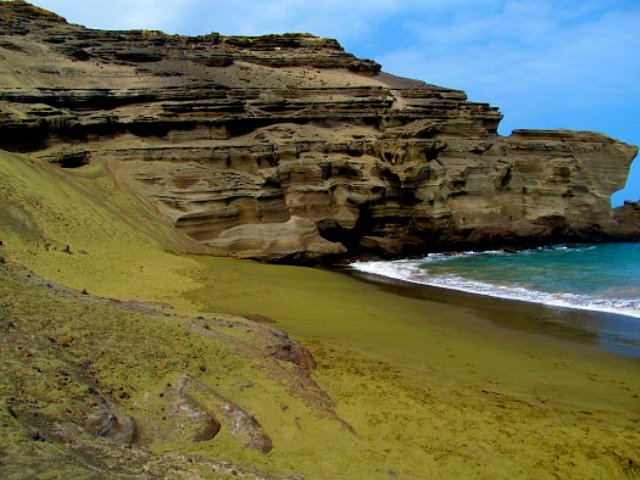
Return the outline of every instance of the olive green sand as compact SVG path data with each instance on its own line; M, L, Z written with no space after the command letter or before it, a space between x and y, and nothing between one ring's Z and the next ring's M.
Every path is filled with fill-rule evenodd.
M0 151L0 254L7 262L0 265L0 432L0 478L305 478L309 479L478 478L640 478L640 362L603 353L591 345L504 326L537 315L536 309L516 304L466 301L464 296L449 295L438 301L399 294L388 288L328 270L268 265L197 255L199 247L158 220L152 208L138 202L110 173L106 163L65 170ZM205 411L214 414L221 398L256 418L250 430L236 434L225 423L213 438L200 428ZM273 355L274 343L285 341L274 329L281 329L312 352L318 367L312 371ZM134 436L93 434L86 421L97 411L108 411L123 424L136 423ZM247 438L270 438L273 449L247 446Z

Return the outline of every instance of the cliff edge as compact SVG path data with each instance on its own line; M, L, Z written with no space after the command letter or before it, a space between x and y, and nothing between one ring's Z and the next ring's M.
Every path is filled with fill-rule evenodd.
M640 238L640 225L629 216L613 215L609 195L622 188L637 148L598 133L561 130L516 130L507 138L496 133L502 116L495 106L468 101L464 92L385 74L375 62L359 59L344 51L336 41L303 34L240 37L212 34L196 37L169 35L156 31L102 31L69 24L59 16L20 1L0 3L0 149L27 154L35 160L79 170L93 163L105 164L121 185L152 204L160 216L216 254L283 262L313 262L365 254L394 257L439 250L521 247L561 241L596 241Z

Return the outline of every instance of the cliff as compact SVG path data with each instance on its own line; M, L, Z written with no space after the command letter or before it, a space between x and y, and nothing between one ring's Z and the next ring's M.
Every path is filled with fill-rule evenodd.
M590 478L625 479L640 475L637 435L629 433L638 416L639 362L600 351L616 334L609 318L445 292L370 283L335 271L236 261L202 254L208 252L277 261L308 262L368 253L392 256L440 248L510 244L516 246L562 238L631 238L640 221L638 204L610 213L607 193L619 187L635 149L598 134L567 132L519 132L506 139L495 134L500 114L489 106L467 102L463 93L383 74L375 63L353 58L332 41L301 34L252 38L209 36L187 39L155 32L103 32L70 25L55 15L20 2L0 3L0 478L299 479L480 478Z
M561 241L597 241L640 237L640 225L611 213L610 194L622 188L637 148L594 132L517 130L507 138L496 133L502 116L496 107L469 101L463 92L381 73L379 64L347 54L337 42L303 33L257 37L229 37L213 34L197 37L174 36L155 31L101 31L68 24L63 18L21 2L0 3L0 149L28 154L35 161L54 163L64 169L82 169L93 163L105 164L121 185L153 205L160 216L216 254L276 261L309 262L365 254L393 257L446 249L518 247Z

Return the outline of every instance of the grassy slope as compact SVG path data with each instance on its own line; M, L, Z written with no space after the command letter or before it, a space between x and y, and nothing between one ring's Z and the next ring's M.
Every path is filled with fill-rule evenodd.
M119 311L78 298L64 298L21 283L21 278L4 278L2 296L18 304L2 314L19 325L11 343L2 346L9 375L3 375L2 397L13 396L20 381L49 416L79 423L83 404L82 387L55 386L56 361L75 365L86 356L95 361L104 384L131 391L130 400L112 399L135 417L151 423L159 407L146 399L157 394L170 379L187 371L213 386L254 414L274 440L274 449L267 457L241 448L225 436L204 443L174 442L147 445L153 452L176 451L229 460L281 474L296 472L308 478L446 478L458 477L501 478L621 478L638 476L640 381L637 362L614 358L556 340L500 330L482 321L473 309L400 296L331 271L266 265L170 253L198 248L155 219L153 213L116 183L104 166L96 165L70 171L28 162L23 156L0 153L0 238L5 244L1 254L48 279L100 296L168 303L177 308L169 318ZM312 349L320 365L313 376L335 401L337 414L354 429L354 433L308 399L296 379L232 348L230 344L199 334L191 319L197 313L266 314ZM16 426L6 445L0 444L0 464L24 465L32 458L44 458L49 469L56 459L32 450L54 448L49 443L33 445ZM45 339L71 334L79 340L67 351L51 351ZM34 377L30 365L41 357L47 381ZM67 451L57 462L75 465L75 457ZM40 411L25 400L21 412ZM15 424L3 413L2 425ZM204 362L208 367L205 373L195 368ZM24 350L32 348L35 354L24 358ZM518 315L518 308L501 315Z
M32 269L43 276L80 290L85 289L96 295L124 298L144 298L151 301L175 303L178 294L198 286L185 272L198 267L197 262L168 252L183 250L197 250L198 246L173 232L172 227L148 220L154 217L147 206L140 203L117 184L103 165L90 166L74 170L63 170L46 164L29 162L25 157L5 153L0 155L0 177L2 181L0 200L7 207L0 211L0 220L7 253L18 263ZM72 254L65 253L66 246L70 247Z

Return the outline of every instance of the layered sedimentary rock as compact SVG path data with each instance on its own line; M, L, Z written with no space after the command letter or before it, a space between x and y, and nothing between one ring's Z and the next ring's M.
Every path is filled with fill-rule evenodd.
M64 19L20 2L0 4L0 148L22 152L65 168L81 168L93 162L105 162L121 183L155 205L162 216L216 254L280 261L302 262L369 253L384 256L415 254L431 250L531 245L555 241L600 240L639 237L640 226L612 214L609 195L622 187L637 148L593 132L518 130L508 137L497 134L501 113L488 104L467 101L466 93L381 73L379 64L347 54L337 42L303 33L257 37L227 37L216 34L194 37L173 36L154 31L101 31L68 24Z
M637 238L637 226L640 225L640 202L625 201L623 205L614 209L614 217L618 224L619 235L623 237L633 238Z

